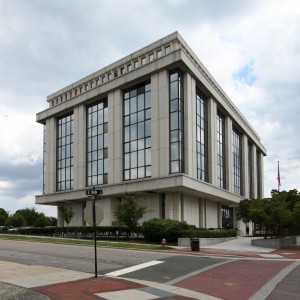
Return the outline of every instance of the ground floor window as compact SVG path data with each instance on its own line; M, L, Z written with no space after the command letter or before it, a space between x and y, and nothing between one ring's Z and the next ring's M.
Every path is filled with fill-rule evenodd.
M230 207L226 205L222 205L222 210L221 208L222 214L222 228L230 229L234 228L233 217L233 207Z

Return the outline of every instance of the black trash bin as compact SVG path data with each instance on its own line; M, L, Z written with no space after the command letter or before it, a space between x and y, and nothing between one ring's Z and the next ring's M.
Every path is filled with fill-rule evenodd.
M191 238L191 250L194 251L199 251L199 238Z

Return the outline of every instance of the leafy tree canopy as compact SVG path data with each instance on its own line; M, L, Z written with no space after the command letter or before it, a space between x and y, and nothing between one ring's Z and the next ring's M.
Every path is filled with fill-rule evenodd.
M73 211L72 206L68 204L60 204L58 207L59 210L61 214L64 221L66 222L67 226L71 221L73 217L76 214Z
M262 199L244 200L240 201L237 217L242 220L245 222L251 221L265 229L265 234L276 235L276 236L300 232L300 193L295 189L292 190L279 192L278 190L271 190L271 198Z
M2 208L0 208L0 226L4 226L8 217L8 213Z
M120 202L115 202L116 209L114 213L114 215L117 220L117 224L120 225L124 225L128 227L130 233L132 234L138 225L138 220L142 218L146 210L146 207L142 205L138 202L136 201L134 196L129 194L126 194L124 200Z
M16 213L8 217L7 222L6 220L6 225L10 227L22 227L26 226L26 221L22 215Z

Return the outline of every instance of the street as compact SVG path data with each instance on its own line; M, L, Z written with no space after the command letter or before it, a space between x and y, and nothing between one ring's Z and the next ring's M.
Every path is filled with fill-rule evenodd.
M94 251L93 247L55 244L5 240L0 239L0 260L23 263L24 264L49 266L90 273L94 274ZM97 247L97 251L98 271L99 275L103 275L109 272L139 264L149 261L165 258L174 255L165 253L140 251L122 249L106 248Z
M296 259L263 259L219 256L185 255L179 252L158 252L140 251L123 249L103 248L98 247L98 274L107 276L132 280L157 283L189 290L223 299L269 299L300 299L299 285L300 281L300 262ZM94 274L94 256L93 247L77 246L5 240L0 240L0 261L14 262L28 265L53 267Z

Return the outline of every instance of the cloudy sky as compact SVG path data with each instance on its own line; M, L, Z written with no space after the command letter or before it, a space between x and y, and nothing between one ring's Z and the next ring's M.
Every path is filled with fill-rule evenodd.
M300 55L300 1L293 0L134 0L0 0L0 206L11 213L26 207L34 207L50 216L56 216L56 211L53 207L34 205L34 196L42 192L42 125L35 123L36 113L47 108L46 97L61 88L175 31L179 32L218 82L259 134L269 154L265 159L265 197L269 196L271 189L277 188L277 161L280 161L281 189L287 190L297 188L300 192Z

